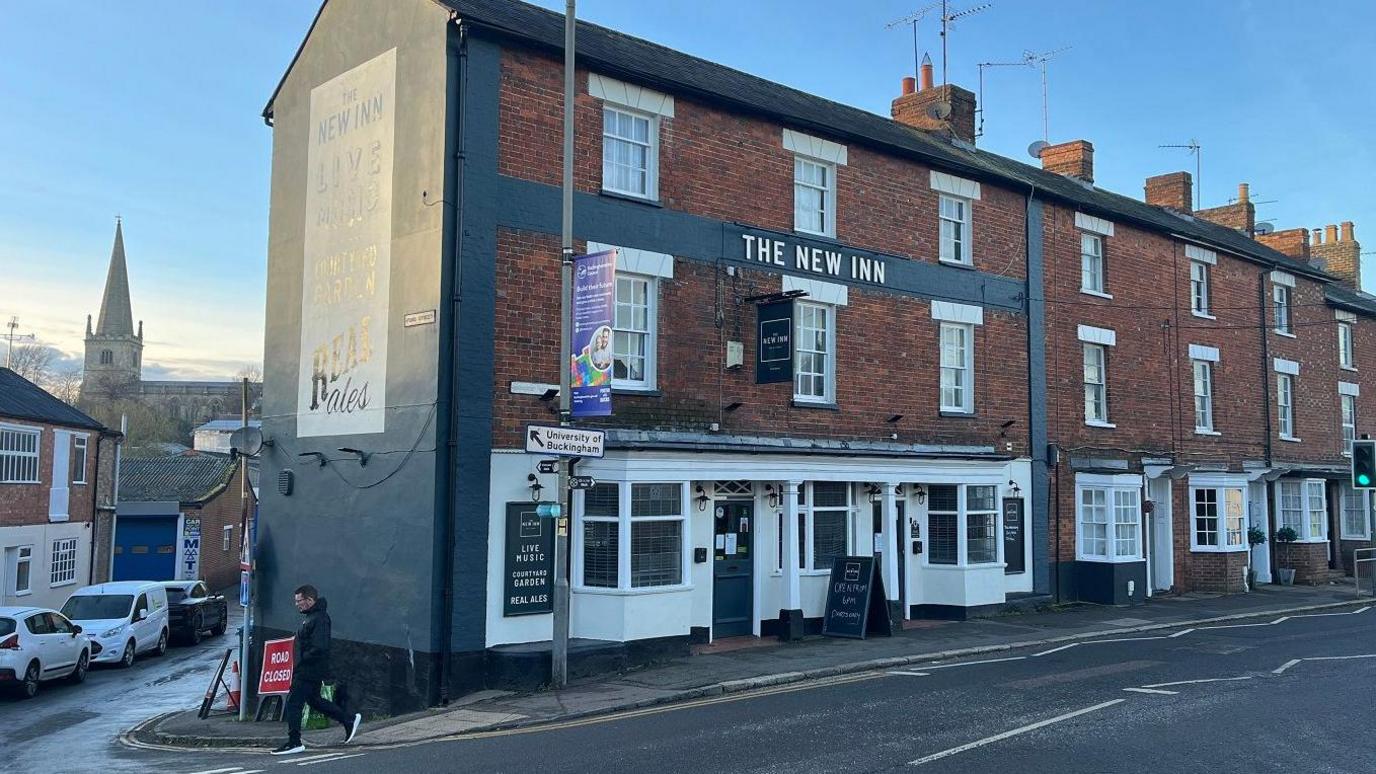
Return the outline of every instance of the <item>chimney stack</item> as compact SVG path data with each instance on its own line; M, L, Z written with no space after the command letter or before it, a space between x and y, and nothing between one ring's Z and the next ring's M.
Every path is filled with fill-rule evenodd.
M904 78L902 94L892 102L891 113L895 121L920 130L941 134L974 144L976 99L973 93L963 88L949 84L938 87L933 86L933 69L929 57L924 57L920 72L920 89L914 92L907 91L907 84L910 78Z
M1258 234L1254 238L1262 244L1297 260L1308 262L1311 255L1309 237L1309 232L1303 228L1294 228L1275 232L1268 234Z
M1196 217L1237 230L1249 237L1253 236L1255 229L1255 207L1250 201L1249 185L1241 182L1238 187L1238 196L1236 202L1218 207L1202 209L1194 213Z
M1040 153L1042 168L1047 171L1093 183L1093 147L1090 142L1083 140L1074 140L1068 142L1046 147Z
M1311 250L1314 256L1323 258L1326 264L1326 270L1335 276L1344 284L1354 289L1361 290L1360 244L1355 240L1352 222L1348 221L1341 224L1341 232L1338 225L1328 225L1325 230L1324 239L1321 244L1316 241ZM1315 228L1316 238L1320 230Z
M1146 179L1145 188L1146 202L1151 205L1173 209L1185 213L1192 213L1193 190L1191 173L1181 171L1152 177Z

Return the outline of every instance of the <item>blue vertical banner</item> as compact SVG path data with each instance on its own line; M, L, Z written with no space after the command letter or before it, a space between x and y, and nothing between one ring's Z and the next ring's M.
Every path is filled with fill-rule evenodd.
M572 293L572 330L570 360L571 412L573 417L606 416L612 413L613 316L614 312L616 249L574 257L574 277Z

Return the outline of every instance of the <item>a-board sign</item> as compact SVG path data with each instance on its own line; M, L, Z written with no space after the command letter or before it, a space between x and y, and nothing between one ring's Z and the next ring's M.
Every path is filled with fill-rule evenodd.
M506 505L506 530L503 615L509 617L552 612L554 533L553 519L540 518L534 503L511 502Z
M864 639L868 634L892 635L892 625L882 579L873 557L852 556L835 558L829 580L822 634L829 636Z
M1003 511L1003 531L1005 567L1005 574L1016 574L1025 572L1024 539L1024 501L1020 498L1007 498L1002 501Z
M263 660L258 691L258 695L285 694L290 692L294 667L294 637L283 638L264 642Z

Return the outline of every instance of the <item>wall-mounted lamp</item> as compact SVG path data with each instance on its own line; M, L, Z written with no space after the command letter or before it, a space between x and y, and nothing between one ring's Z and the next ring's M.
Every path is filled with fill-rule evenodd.
M1016 497L1020 496L1021 492L1022 491L1020 487L1015 481L1010 479L1008 485L1011 489L1014 496Z
M742 401L733 401L724 407L724 411L728 412L732 412L738 409L744 405Z
M527 477L528 484L531 491L531 498L532 502L539 502L541 493L544 488L535 474L531 473Z
M314 451L298 453L297 457L313 457L317 460L320 467L324 467L328 461L326 457L323 453Z
M697 505L700 512L705 510L710 498L706 494L704 489L700 483L695 489L696 495L694 500Z
M915 496L918 503L921 504L925 502L926 494L925 486L916 483L914 491Z
M869 501L872 504L880 502L881 498L881 490L878 485L871 483L866 485L866 494Z
M764 486L764 490L767 496L767 501L768 507L773 508L778 506L779 502L779 495L774 485L767 482Z
M371 454L367 452L358 449L346 447L339 447L337 451L356 455L359 459L360 467L365 467Z

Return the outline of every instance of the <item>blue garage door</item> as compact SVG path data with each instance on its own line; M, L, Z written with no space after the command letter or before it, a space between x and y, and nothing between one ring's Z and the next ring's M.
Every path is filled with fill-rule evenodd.
M120 515L117 523L113 580L147 580L151 581L172 580L176 579L176 534L177 516L143 517Z

